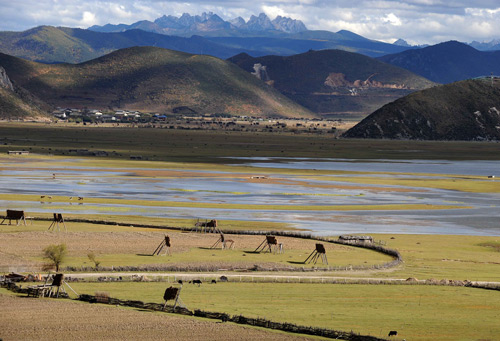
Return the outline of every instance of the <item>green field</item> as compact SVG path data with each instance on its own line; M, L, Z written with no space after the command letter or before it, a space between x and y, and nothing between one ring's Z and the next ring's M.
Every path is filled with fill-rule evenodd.
M183 302L189 309L198 309L252 317L264 317L271 320L323 327L340 330L353 330L359 333L382 337L386 337L389 330L398 330L398 338L412 340L449 340L496 339L500 331L498 320L500 305L500 297L498 292L460 287L423 286L417 285L347 285L315 284L261 283L222 283L212 284L204 283L200 287L185 283L180 294ZM105 292L116 298L161 303L164 290L171 284L163 282L144 283L72 283L71 285L79 294L84 293L92 295L96 292Z

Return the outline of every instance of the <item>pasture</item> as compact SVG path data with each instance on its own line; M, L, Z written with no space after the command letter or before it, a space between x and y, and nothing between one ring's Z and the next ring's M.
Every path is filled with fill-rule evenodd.
M500 293L486 290L457 287L449 287L418 285L390 285L279 283L219 283L215 284L204 283L200 286L184 283L181 292L181 299L188 308L254 317L264 317L271 320L349 331L385 338L389 330L398 330L398 339L417 340L451 340L496 339L500 331L498 323L498 312L500 308ZM118 297L122 299L161 303L164 290L171 284L163 282L145 282L114 283L71 283L72 287L79 293L85 293L93 295L96 291L109 293L110 297Z

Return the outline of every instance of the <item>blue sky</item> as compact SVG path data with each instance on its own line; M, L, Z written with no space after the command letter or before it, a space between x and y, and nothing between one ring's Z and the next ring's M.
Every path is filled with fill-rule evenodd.
M251 16L264 12L272 19L278 15L302 20L308 29L336 31L343 29L349 30L369 38L390 42L402 38L414 44L435 43L450 40L457 40L465 42L500 39L500 0L415 0L409 1L387 0L257 0L223 0L209 1L193 0L171 1L139 0L108 1L92 0L0 0L0 31L22 31L40 25L64 26L86 28L94 24L101 25L108 23L124 23L128 24L141 20L153 20L165 14L179 16L186 12L193 15L211 11L227 20L240 16L247 20Z

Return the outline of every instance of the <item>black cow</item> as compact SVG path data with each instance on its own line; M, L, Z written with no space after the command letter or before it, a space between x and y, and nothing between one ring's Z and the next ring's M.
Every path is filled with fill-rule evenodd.
M391 330L388 335L388 337L393 336L397 336L398 332L397 334L397 331Z
M198 279L194 279L196 280L192 280L190 283L194 284L198 284L199 287L202 283L202 281Z

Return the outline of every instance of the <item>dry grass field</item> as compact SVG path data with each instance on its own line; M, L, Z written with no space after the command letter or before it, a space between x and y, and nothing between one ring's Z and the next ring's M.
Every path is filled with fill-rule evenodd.
M138 309L122 308L64 300L42 299L36 299L11 295L4 289L0 289L0 337L4 340L130 340L279 340L312 340L310 338L231 324L170 314L139 311Z
M65 243L68 250L68 256L62 267L95 267L87 257L91 251L101 263L101 267L137 266L151 267L167 265L186 269L201 268L209 271L218 269L259 267L268 269L302 267L310 268L315 264L301 264L314 249L316 241L289 237L277 237L278 242L283 244L285 252L280 254L266 252L252 253L266 238L261 235L237 235L225 234L226 240L234 240L234 249L222 250L220 243L216 249L210 249L220 238L218 234L192 233L144 228L67 222L68 232L57 232L47 231L48 221L35 221L32 225L28 225L28 232L22 227L4 227L1 232L0 269L31 268L36 272L43 263L42 250L49 245ZM389 256L368 250L335 244L325 244L330 266L368 266L388 262L393 259ZM170 256L152 256L153 252L164 239L165 234L169 236L172 244ZM317 265L323 267L321 260Z

